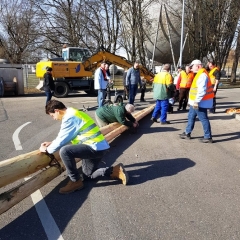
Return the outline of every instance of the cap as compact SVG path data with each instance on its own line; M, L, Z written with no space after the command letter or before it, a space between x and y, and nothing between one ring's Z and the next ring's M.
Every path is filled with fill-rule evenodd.
M48 71L52 71L52 68L50 67L46 67L47 72Z
M135 59L135 63L140 64L141 64L141 62L138 58L136 61Z
M192 66L196 64L198 65L202 65L202 62L201 61L196 59L197 60L193 60L189 66L191 67Z
M126 110L131 113L135 111L134 105L130 104L126 104L125 107Z

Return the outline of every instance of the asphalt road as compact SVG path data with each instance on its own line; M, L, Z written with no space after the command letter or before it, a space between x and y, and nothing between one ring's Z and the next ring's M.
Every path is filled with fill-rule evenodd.
M68 195L58 195L58 189L66 184L67 178L65 173L55 179L35 193L24 200L0 216L0 240L43 240L47 239L88 240L128 240L197 239L240 239L240 164L239 160L240 150L240 121L225 113L226 108L239 107L240 89L219 89L217 96L217 113L209 115L212 128L214 144L202 144L197 140L203 135L201 123L197 121L190 141L180 139L178 135L183 132L187 122L187 112L176 112L167 117L172 123L168 126L150 122L150 115L141 120L139 131L135 134L126 131L111 143L111 149L103 160L109 165L122 162L130 174L129 186L123 186L117 181L109 181L87 182L84 189ZM6 97L0 99L0 160L4 160L39 148L41 142L54 139L60 126L60 122L54 121L44 112L45 96L40 94L21 97ZM96 98L91 98L82 93L61 99L67 106L72 106L77 108L90 107L88 113L93 117L96 104ZM136 107L137 111L153 103L152 95L149 91L146 95L147 103L141 104L137 95ZM6 191L3 187L0 192ZM18 145L15 139L19 139Z

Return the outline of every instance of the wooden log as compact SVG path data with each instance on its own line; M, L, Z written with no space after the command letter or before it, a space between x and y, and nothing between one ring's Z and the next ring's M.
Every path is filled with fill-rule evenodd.
M0 162L0 188L32 174L48 166L51 160L46 154L38 152L40 150L36 150L31 152L24 154L18 156L10 159L5 160ZM127 127L122 125L119 123L112 123L100 129L102 133L106 136L107 141L110 141L117 136L127 129ZM133 115L138 121L152 110L151 106L147 108L133 114ZM60 161L60 157L58 152L54 153L54 155L57 160Z
M38 189L42 187L61 174L61 170L60 168L56 166L52 166L47 169L48 170L43 170L38 174L34 176L25 182L24 182L10 190L1 194L0 195L0 214L4 213L6 211L30 195Z
M35 151L20 155L16 157L3 161L0 162L0 188L16 181L32 174L48 166L51 161L50 157L43 153L39 152L39 150L35 150ZM60 161L60 157L58 152L57 151L54 155L56 159L56 160Z
M18 203L38 189L42 187L61 174L63 168L59 166L52 166L47 169L43 170L32 178L25 182L24 182L10 190L1 194L0 195L0 214L6 211ZM44 159L44 166L48 161L46 154L39 154L39 151L33 151L32 153L26 154L21 155L12 159L6 160L8 162L2 163L3 167L8 165L11 166L15 163L17 159L20 161L23 156L29 156L28 161L32 162L32 159L35 159L36 162L42 162L42 159ZM127 129L127 127L123 125L117 127L120 125L115 125L117 128L112 131L106 135L106 139L109 141L113 140L114 138ZM138 121L152 111L155 105L153 105L135 114L135 117ZM32 165L27 163L29 162L25 162L25 167L28 168ZM33 167L33 169L38 169L40 165L38 164ZM20 174L15 174L17 175L13 177L18 180ZM59 155L55 157L61 162ZM13 173L17 173L18 169L14 169ZM26 176L25 173L21 172L21 176ZM19 162L16 166L22 166ZM9 178L8 181L13 182ZM76 161L80 161L77 158ZM26 172L29 172L29 168ZM15 162L14 161L15 158ZM6 173L5 174L6 177Z

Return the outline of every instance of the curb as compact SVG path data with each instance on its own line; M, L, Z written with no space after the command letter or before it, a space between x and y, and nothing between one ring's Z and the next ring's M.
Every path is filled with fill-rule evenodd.
M235 114L235 118L240 121L240 114Z

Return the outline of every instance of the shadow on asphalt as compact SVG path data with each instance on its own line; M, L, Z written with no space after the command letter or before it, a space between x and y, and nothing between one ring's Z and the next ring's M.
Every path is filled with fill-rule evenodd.
M83 190L66 195L60 195L58 192L60 188L67 184L68 178L58 184L49 194L43 197L61 233L63 233L65 229L74 216L82 206L86 200L93 187L100 187L114 185L119 188L123 187L121 183L115 180L100 181L85 181ZM178 158L176 159L158 159L145 162L126 165L126 169L128 170L130 177L129 185L138 185L147 181L156 179L167 176L172 176L193 166L196 164L189 159L183 158ZM40 240L47 240L47 236L45 234L41 223L40 222L34 206L32 206L28 211L21 213L23 214L1 229L0 239L23 240L29 239ZM126 148L130 148L132 144L140 138L144 134L149 134L159 132L159 133L167 131L176 131L180 130L170 126L169 124L166 128L165 126L157 127L150 121L151 115L147 115L144 119L140 120L140 126L137 132L133 134L128 130L115 139L110 145L112 145L108 153L104 156L103 161L108 164L101 163L99 167L103 167L114 165L117 158L122 155ZM30 198L25 202L28 204L32 204ZM134 169L128 169L130 168L136 168Z
M128 172L131 177L128 185L136 185L141 184L150 180L154 180L155 179L174 175L189 168L194 166L195 162L191 161L190 159L184 158L179 158L175 159L159 160L153 161L149 161L142 163L138 163L129 165L125 165ZM133 170L128 170L130 167L140 168L139 169Z
M240 132L233 132L235 133L220 134L219 135L213 134L213 137L214 143L220 142L224 142L234 140L236 140L240 138ZM220 137L224 139L216 140L215 141L216 136L217 138Z

